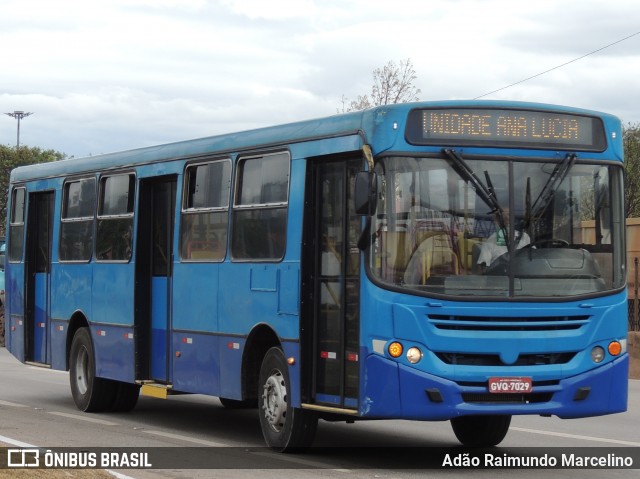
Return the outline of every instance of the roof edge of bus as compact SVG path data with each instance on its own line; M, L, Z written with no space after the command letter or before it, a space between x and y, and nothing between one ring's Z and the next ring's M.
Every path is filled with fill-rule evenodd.
M382 105L359 111L344 113L270 126L160 144L84 157L75 157L50 163L42 163L18 167L11 172L11 183L32 179L37 171L42 177L64 175L72 167L86 162L86 171L98 170L109 166L123 168L146 161L150 162L207 155L222 155L254 149L258 149L335 136L361 133L374 125L377 117L395 109L399 112L422 108L446 108L482 107L512 109L558 109L575 114L607 116L618 121L617 117L603 112L555 104L517 101L493 100L440 100Z
M363 121L370 114L369 110L354 112L246 130L190 139L83 157L74 157L49 163L41 163L17 167L11 173L11 182L18 182L33 178L33 174L37 172L43 176L54 176L66 174L67 169L86 163L87 171L100 170L108 166L125 168L129 165L133 166L146 161L150 162L210 155L222 155L251 150L270 148L303 141L361 133Z

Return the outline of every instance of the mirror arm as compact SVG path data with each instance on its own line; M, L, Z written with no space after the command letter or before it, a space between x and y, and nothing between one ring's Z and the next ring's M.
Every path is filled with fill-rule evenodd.
M372 152L370 145L366 144L365 143L362 147L363 155L367 163L370 172L374 172L374 162Z

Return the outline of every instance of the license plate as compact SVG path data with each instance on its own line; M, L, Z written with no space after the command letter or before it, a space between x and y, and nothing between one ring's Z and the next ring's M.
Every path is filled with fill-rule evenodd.
M532 379L529 377L491 377L488 381L488 389L490 393L530 393L532 390Z

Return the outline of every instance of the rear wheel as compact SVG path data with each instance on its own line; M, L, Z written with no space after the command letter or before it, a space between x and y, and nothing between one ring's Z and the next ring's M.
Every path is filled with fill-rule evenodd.
M117 389L113 403L110 409L115 412L129 412L136 406L139 396L140 386L136 384L126 383L124 382L114 381Z
M508 431L511 419L511 415L489 415L487 416L464 416L451 419L451 425L456 436L461 443L466 446L491 447L500 443L504 438Z
M290 383L287 362L281 349L273 347L266 353L260 370L259 381L259 413L261 428L266 442L269 447L284 452L288 452L306 449L312 444L316 431L318 418L315 412L292 407L290 401L289 393Z
M88 328L84 327L77 330L72 341L69 359L70 365L70 385L73 398L78 409L87 412L99 412L107 410L113 406L117 391L117 384L109 380L96 377L94 349Z

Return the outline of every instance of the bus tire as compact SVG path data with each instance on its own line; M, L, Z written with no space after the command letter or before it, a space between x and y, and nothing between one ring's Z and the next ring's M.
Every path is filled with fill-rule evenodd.
M140 385L117 381L115 381L117 389L113 403L110 409L115 412L130 412L136 405L139 397Z
M88 327L78 328L73 338L69 356L70 368L70 383L73 399L79 410L86 412L99 412L111 409L117 392L117 384L113 381L96 377L94 349Z
M289 401L288 390L291 386L289 378L288 365L281 349L274 347L268 350L263 360L259 375L258 408L262 432L267 445L272 449L282 452L292 452L301 451L311 446L315 436L318 418L316 412L292 407Z
M461 444L465 446L480 447L490 447L499 444L504 438L508 431L511 419L511 415L489 415L485 416L464 416L451 419L451 423L454 433Z

